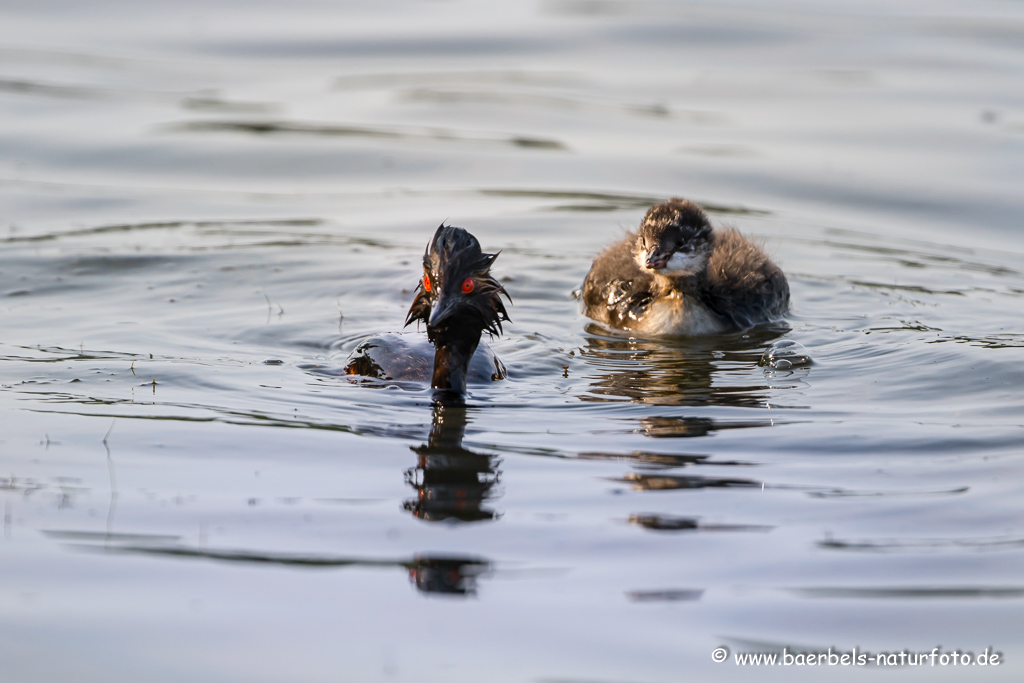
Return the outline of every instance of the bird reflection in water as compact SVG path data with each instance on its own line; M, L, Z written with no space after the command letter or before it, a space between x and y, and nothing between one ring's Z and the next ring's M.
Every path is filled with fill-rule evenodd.
M596 324L587 325L586 346L580 349L581 360L586 364L591 384L580 400L591 402L628 401L658 405L687 406L722 406L756 408L763 407L768 399L768 386L763 380L763 373L750 374L756 368L766 346L789 330L783 323L760 326L740 333L694 338L634 338L623 336Z
M467 408L459 406L435 405L428 443L412 448L418 457L417 466L406 471L405 481L417 491L417 497L405 502L404 508L420 519L427 521L455 521L470 522L494 520L500 515L485 506L485 501L495 495L495 488L501 478L497 467L501 460L493 456L477 453L465 448L462 444L468 422Z
M756 420L724 420L705 417L687 416L650 416L639 419L639 427L634 431L650 438L688 438L703 437L721 430L742 429L765 427L773 425L772 418L764 418Z
M462 557L417 557L408 569L409 577L420 592L464 596L475 595L477 586L477 577L490 570L490 564L485 561Z

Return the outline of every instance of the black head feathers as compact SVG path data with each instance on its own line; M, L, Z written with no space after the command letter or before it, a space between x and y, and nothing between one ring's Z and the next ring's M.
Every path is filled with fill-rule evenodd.
M476 238L464 229L442 224L436 231L425 251L423 260L424 274L406 319L406 326L414 321L426 322L428 335L432 340L447 333L470 334L486 331L496 336L502 332L501 322L509 319L500 295L508 296L503 286L488 272L498 254L483 253Z

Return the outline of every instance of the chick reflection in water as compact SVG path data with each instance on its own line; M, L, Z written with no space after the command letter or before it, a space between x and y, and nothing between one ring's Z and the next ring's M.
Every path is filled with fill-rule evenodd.
M670 406L706 406L713 405L752 408L762 407L767 402L768 392L762 373L752 374L749 369L755 368L765 346L789 329L783 322L756 327L747 332L688 339L652 339L617 336L595 323L586 327L586 345L580 348L580 359L587 367L590 386L580 397L585 402L625 401Z
M496 337L502 333L502 321L509 321L501 296L509 297L503 286L490 273L490 268L498 254L484 253L475 237L463 229L442 224L435 233L425 252L423 260L424 273L405 321L406 326L415 321L426 323L428 346L421 341L394 334L378 336L365 341L354 350L345 367L346 374L397 380L421 381L430 378L434 403L446 405L464 405L468 380L502 380L506 375L504 366L481 340L484 330Z
M462 443L468 421L466 408L436 405L434 409L432 426L427 444L411 448L418 456L417 466L406 471L406 482L417 490L417 498L405 502L404 507L416 517L426 521L456 520L466 522L492 520L499 516L492 510L484 507L485 501L492 496L500 477L497 467L499 463L496 458L466 449Z

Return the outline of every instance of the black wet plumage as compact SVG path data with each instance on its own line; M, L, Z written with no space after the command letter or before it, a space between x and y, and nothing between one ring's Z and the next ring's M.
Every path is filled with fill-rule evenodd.
M496 337L502 333L502 321L510 320L499 295L504 295L511 300L503 286L489 274L489 269L499 254L484 253L475 237L463 228L442 225L436 231L424 254L423 262L425 279L421 279L405 322L406 326L415 321L427 322L429 338L443 333L444 329L441 325L449 316L432 321L435 309L441 308L446 312L449 305L458 312L459 321L468 325L474 317L480 318L472 321ZM468 293L461 290L466 279L474 279L474 289Z
M441 224L425 250L423 261L424 273L405 321L406 326L415 321L426 323L428 340L433 346L431 381L435 401L444 404L461 404L464 400L467 382L480 362L472 363L484 330L493 336L502 334L502 322L509 320L501 295L511 299L502 285L490 275L490 268L498 254L484 253L475 237L464 229ZM345 369L348 374L382 377L381 372L391 379L421 379L417 377L396 376L402 368L422 371L424 363L411 362L408 344L396 343L396 334L367 340L353 353ZM485 365L490 366L489 379L496 380L505 378L505 367L490 353ZM393 359L387 357L389 350L405 347Z

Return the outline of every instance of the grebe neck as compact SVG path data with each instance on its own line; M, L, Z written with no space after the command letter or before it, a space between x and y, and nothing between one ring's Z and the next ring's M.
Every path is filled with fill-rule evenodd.
M462 335L439 336L434 339L435 349L434 366L431 386L434 390L433 401L441 405L464 405L467 386L467 374L470 361L480 342L481 331L468 332L464 330Z

